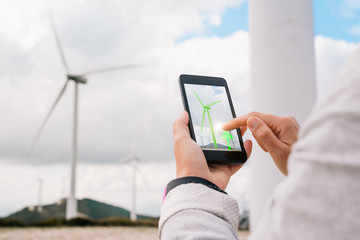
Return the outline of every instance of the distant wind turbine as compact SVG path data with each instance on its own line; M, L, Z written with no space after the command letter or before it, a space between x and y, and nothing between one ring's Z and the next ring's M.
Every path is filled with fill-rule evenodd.
M136 221L137 220L136 207L136 196L137 190L136 192L137 186L137 174L139 173L142 178L145 179L143 175L138 166L139 160L139 159L135 154L136 148L136 144L134 144L130 154L126 157L120 160L120 164L124 164L128 163L132 164L132 207L131 211L130 218L132 221ZM147 182L145 181L144 181L145 183Z
M39 178L38 181L39 181L38 198L38 207L37 209L39 213L42 213L43 209L42 204L42 189L43 179Z
M75 196L76 176L77 152L78 154L77 145L77 140L78 110L78 84L83 84L87 83L87 75L94 74L112 71L126 69L140 67L140 65L126 65L94 70L79 74L74 74L70 72L60 40L51 14L49 14L52 30L56 41L57 47L61 57L64 67L66 71L66 80L58 95L45 118L32 143L29 151L27 156L30 156L39 138L51 115L59 101L63 95L65 91L70 80L74 81L75 87L74 107L73 134L73 142L72 153L70 185L70 195L67 200L66 211L66 219L70 219L77 216L77 201Z

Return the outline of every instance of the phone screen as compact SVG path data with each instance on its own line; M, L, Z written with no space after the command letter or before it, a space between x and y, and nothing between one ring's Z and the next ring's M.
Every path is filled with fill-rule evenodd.
M236 130L228 131L224 131L222 128L223 124L234 118L233 117L228 97L224 86L217 86L194 84L185 83L184 86L187 98L191 118L196 141L203 150L234 151L242 151L239 139L238 133Z

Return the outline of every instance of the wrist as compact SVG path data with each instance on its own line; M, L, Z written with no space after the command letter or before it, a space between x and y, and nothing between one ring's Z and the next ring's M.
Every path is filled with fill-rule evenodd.
M201 170L203 169L194 168L190 169L186 169L182 168L182 170L177 169L176 175L176 179L188 177L196 177L205 179L209 181L208 177L208 172Z
M164 193L164 199L166 196L170 191L178 186L185 184L192 183L194 183L201 184L210 188L214 190L218 191L222 193L227 194L226 192L222 190L215 184L206 179L198 177L192 176L187 176L185 177L177 178L169 182Z

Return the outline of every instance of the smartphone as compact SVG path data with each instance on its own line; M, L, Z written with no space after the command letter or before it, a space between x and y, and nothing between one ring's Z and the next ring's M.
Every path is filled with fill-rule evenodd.
M227 83L224 78L204 76L188 75L180 75L179 82L184 108L189 113L189 130L191 137L202 149L206 159L209 164L241 164L245 163L247 159L247 155L243 145L240 129L238 128L231 131L224 131L222 128L223 124L236 117Z

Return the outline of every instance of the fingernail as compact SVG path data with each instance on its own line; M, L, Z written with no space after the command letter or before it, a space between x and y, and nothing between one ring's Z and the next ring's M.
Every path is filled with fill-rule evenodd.
M247 123L249 128L251 129L249 130L254 130L257 126L259 122L258 121L256 118L249 118Z

